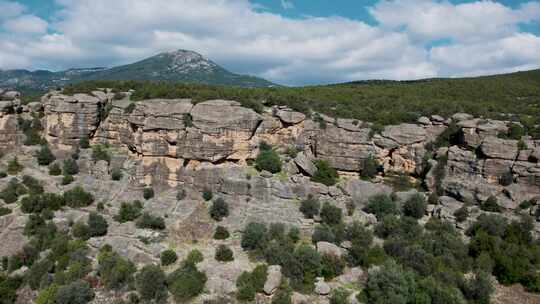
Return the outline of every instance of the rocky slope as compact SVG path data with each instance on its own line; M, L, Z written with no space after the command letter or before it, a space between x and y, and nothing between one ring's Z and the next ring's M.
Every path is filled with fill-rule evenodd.
M540 196L540 142L525 137L521 141L499 138L497 134L507 132L508 122L475 118L467 114L458 113L449 118L436 116L419 118L418 123L388 126L379 134L373 134L369 123L320 115L312 118L284 107L272 107L258 113L231 100L211 100L195 103L188 99L129 101L129 94L122 100L115 100L112 92L105 90L88 94L64 95L60 92L51 92L43 96L40 103L22 105L16 92L0 92L0 149L17 156L26 167L23 173L41 177L48 191L60 192L70 188L47 176L46 169L37 166L33 157L36 148L22 146L24 136L16 117L29 117L33 114L40 115L45 139L58 157L74 153L82 138L89 138L93 145L104 145L114 152L110 162L92 160L90 151L83 150L78 161L81 171L76 181L96 195L96 201L107 202L109 206L105 214L110 224L108 236L88 240L94 251L107 242L120 253L140 265L157 261L160 251L171 246L183 257L192 248L199 248L207 258L200 267L208 274L205 296L210 298L236 292L235 281L242 271L252 269L255 265L239 247L239 233L250 220L269 223L280 222L300 227L307 236L313 231L315 220L304 218L298 209L298 201L313 195L324 201L330 201L345 211L349 202L356 204L356 212L346 218L347 222L358 221L368 226L377 224L377 217L362 210L369 198L379 193L392 194L402 203L418 190L399 191L387 182L389 176L400 174L425 184L428 190L439 193L438 202L430 202L424 221L433 216L455 223L461 229L465 229L483 212L478 206L494 195L510 219L521 202ZM145 210L167 217L167 234L154 233L139 229L132 224L119 224L111 220L122 202L138 198L143 187L153 187L159 193L145 205ZM211 239L215 224L209 217L201 196L202 191L210 191L229 202L231 214L220 223L234 232L235 237L225 242L233 248L236 258L233 264L220 264L212 260L213 246L221 243ZM21 249L25 239L21 231L27 218L18 211L6 217L0 217L1 239L12 244L0 251L0 256L12 255ZM251 165L263 141L279 148L284 165L282 173L257 172ZM319 295L307 297L297 294L298 303L326 303L328 293L320 290L349 284L365 277L363 269L353 267L333 282L319 282ZM340 181L334 186L327 186L309 180L316 170L315 160L324 160L340 172ZM358 176L367 157L374 157L381 166L379 176L372 181L362 181ZM95 206L84 209L60 211L55 214L55 221L60 225L85 217ZM431 151L430 146L446 129L458 126L457 138L450 146ZM456 223L454 212L467 203L471 216L464 223ZM120 184L111 180L110 173L118 168L126 175ZM322 252L329 250L345 252L344 248L319 244L316 248ZM177 189L186 189L186 199L177 200ZM2 188L8 183L5 179L0 182ZM510 182L500 182L509 176ZM438 168L442 168L443 174L437 173ZM147 243L148 238L158 240Z

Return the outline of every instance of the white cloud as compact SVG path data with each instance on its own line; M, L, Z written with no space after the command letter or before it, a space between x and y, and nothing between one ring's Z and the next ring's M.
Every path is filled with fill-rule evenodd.
M295 6L293 2L289 0L281 0L281 5L283 9L287 9L286 10L295 8Z
M25 7L17 2L7 1L0 0L0 20L6 19L7 18L11 18L20 15L25 9Z
M46 33L47 29L48 23L44 20L36 16L32 15L23 15L6 21L3 26L5 30L15 33L40 34Z
M339 17L291 19L259 9L247 0L149 0L143 1L121 0L56 0L62 9L48 26L43 24L16 35L16 27L0 35L0 54L16 54L19 67L60 69L73 67L104 66L128 63L160 52L181 48L197 51L236 72L255 74L279 83L292 84L327 83L372 78L413 79L427 77L468 75L509 71L517 69L540 67L538 43L539 36L518 32L519 24L539 20L540 2L531 2L514 9L492 1L481 1L457 5L435 0L409 0L381 1L369 10L380 24L375 27L359 21ZM452 39L449 44L432 48L426 47L433 41L446 38ZM23 8L4 23L28 17ZM7 60L0 60L0 68L13 67Z

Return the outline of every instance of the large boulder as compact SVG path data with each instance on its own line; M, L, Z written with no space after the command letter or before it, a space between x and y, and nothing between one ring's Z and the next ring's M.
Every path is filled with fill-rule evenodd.
M293 110L286 108L278 108L280 109L276 109L275 114L281 121L287 124L297 124L305 120L306 116L302 113L293 111Z
M338 246L332 243L326 242L319 242L316 244L317 250L321 255L329 255L337 257L342 257L343 253L341 248Z
M381 136L392 139L400 145L409 145L415 143L421 142L426 140L427 136L425 129L415 124L403 124L399 125L391 126L386 126Z
M268 295L272 295L279 287L282 281L281 266L277 265L272 265L268 267L267 274L267 279L264 285L263 289L264 293Z
M496 158L509 160L513 160L517 157L518 149L516 140L510 140L502 139L492 136L487 136L483 141L480 147L483 154L490 158Z
M313 162L312 158L307 156L304 152L299 152L295 158L294 161L297 166L304 172L308 175L312 176L316 173L317 169L317 168Z

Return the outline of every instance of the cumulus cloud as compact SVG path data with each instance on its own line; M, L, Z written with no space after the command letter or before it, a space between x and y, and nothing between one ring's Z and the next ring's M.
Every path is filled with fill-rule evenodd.
M41 34L46 32L48 24L45 20L33 15L24 15L16 18L7 20L3 25L5 30L9 31L13 33L22 34Z
M22 5L16 2L6 1L0 0L0 20L20 15L25 9L26 8Z
M28 15L23 15L24 7L10 15L4 25L13 25L5 34L0 32L0 54L18 55L19 67L60 69L69 67L104 66L128 63L160 52L181 48L197 51L235 72L255 74L279 83L294 84L328 83L372 78L411 79L440 76L453 76L512 71L518 69L540 67L538 36L518 31L520 24L539 20L540 2L528 2L514 9L492 1L482 1L456 5L436 0L407 0L381 1L368 10L380 24L369 25L361 21L338 17L307 17L295 19L259 10L247 0L151 0L143 1L121 0L56 0L62 8L50 24L35 22L34 26L13 26L20 19L33 19ZM430 43L440 39L451 39L448 44L430 48ZM13 67L7 60L0 60L0 68ZM22 34L15 35L17 28Z

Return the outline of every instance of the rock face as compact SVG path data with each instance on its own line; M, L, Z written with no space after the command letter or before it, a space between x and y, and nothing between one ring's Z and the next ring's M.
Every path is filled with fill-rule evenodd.
M268 295L272 295L279 287L281 283L282 277L281 270L281 266L277 265L272 265L268 267L267 274L267 279L264 285L263 292Z

